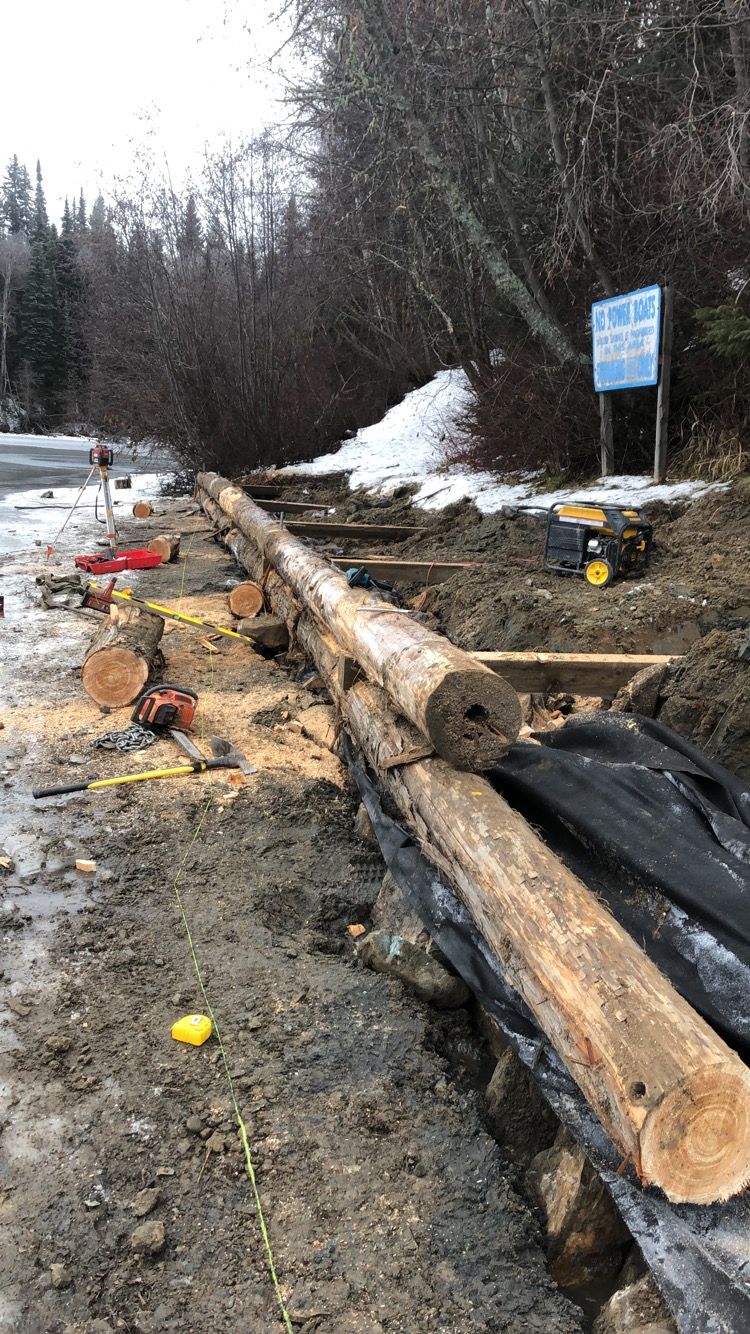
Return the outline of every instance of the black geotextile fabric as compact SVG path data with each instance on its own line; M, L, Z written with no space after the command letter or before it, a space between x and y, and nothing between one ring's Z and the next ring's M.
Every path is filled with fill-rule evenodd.
M605 894L612 910L672 979L676 987L740 1049L750 1046L750 933L745 929L750 916L750 794L736 779L665 728L635 715L591 715L571 720L541 746L518 744L491 776L498 789L533 822L548 843L594 891ZM522 1000L506 983L500 966L458 898L441 881L408 832L386 812L360 758L348 747L347 757L389 869L440 948L503 1030L562 1122L566 1124L599 1173L642 1252L684 1334L746 1334L750 1327L750 1201L746 1195L714 1206L672 1205L657 1188L642 1188L629 1167L620 1176L621 1157ZM723 900L730 893L736 918Z

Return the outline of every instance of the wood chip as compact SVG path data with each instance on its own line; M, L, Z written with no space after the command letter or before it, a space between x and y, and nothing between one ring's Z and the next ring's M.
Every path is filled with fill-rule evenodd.
M357 923L355 924L350 924L347 928L348 933L353 939L357 939L366 933L366 928L361 924Z
M92 874L96 872L97 864L95 860L83 859L77 859L75 863L75 869L82 874Z

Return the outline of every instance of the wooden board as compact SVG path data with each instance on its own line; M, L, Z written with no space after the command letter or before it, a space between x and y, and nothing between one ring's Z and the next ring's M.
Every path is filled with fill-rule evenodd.
M405 525L382 525L356 524L341 522L293 520L289 522L285 521L284 527L295 536L323 539L345 536L352 540L365 540L378 539L399 541L419 534L425 530L418 527Z
M481 563L469 562L396 560L389 557L352 555L332 558L332 564L338 568L345 570L352 567L363 568L374 578L397 584L401 582L418 582L426 586L431 586L445 581L456 574L482 568Z
M253 499L257 506L267 512L277 514L282 512L292 514L300 514L311 511L326 511L332 508L328 502L310 501L304 502L281 499L275 500L258 498L253 495Z
M670 665L676 657L667 655L521 652L474 652L471 656L500 675L520 693L529 693L556 690L578 695L605 696L613 695L637 673L646 667Z

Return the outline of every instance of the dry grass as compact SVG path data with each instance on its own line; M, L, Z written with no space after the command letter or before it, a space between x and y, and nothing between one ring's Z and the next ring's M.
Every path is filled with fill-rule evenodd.
M735 430L712 425L707 426L695 416L690 426L688 438L683 446L673 454L669 467L670 476L714 482L727 482L750 471L750 443Z

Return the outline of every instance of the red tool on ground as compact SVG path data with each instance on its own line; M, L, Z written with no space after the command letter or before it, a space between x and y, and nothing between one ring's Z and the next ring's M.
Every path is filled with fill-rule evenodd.
M117 545L118 536L113 513L109 482L109 469L114 461L114 451L108 445L98 444L90 449L89 460L92 469L98 467L104 498L107 523L107 541L110 548L110 557L104 557L99 553L82 555L75 558L75 566L92 574L116 573L128 569L142 569L155 567L161 563L161 556L144 548L122 550L118 552Z

